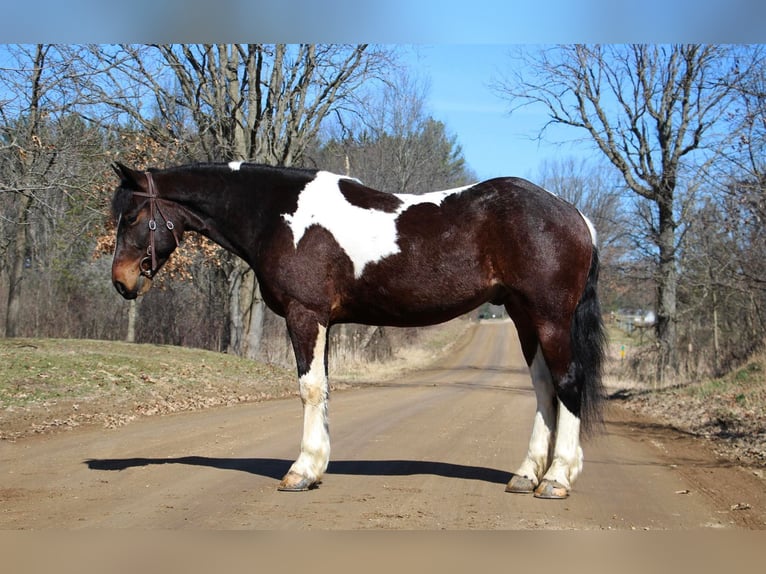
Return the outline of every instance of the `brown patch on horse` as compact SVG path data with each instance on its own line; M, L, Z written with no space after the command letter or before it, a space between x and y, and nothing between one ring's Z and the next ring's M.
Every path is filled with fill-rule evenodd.
M376 210L391 213L396 212L402 203L400 199L394 195L369 188L356 181L349 179L341 179L338 183L338 187L345 198L350 204L360 208Z

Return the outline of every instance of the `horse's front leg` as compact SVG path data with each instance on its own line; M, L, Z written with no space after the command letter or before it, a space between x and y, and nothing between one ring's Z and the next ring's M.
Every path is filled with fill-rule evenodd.
M327 410L328 394L327 363L327 328L311 313L298 310L288 314L287 323L296 358L299 378L300 395L303 406L303 431L300 454L280 483L279 490L288 491L300 491L307 490L319 483L329 463L330 443Z

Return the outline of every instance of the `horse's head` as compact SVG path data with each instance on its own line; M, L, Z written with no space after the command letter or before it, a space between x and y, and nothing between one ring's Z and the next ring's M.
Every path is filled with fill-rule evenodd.
M120 164L114 164L114 168L121 181L113 197L112 206L117 228L116 244L112 267L112 280L118 292L127 299L133 299L149 290L154 276L168 259L177 246L183 230L177 217L179 211L173 203L159 196L151 173L135 171Z

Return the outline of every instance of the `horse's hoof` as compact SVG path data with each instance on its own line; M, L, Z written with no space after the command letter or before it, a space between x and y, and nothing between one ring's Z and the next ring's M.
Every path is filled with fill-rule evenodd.
M317 482L290 470L283 478L278 487L278 491L295 492L306 491L317 487Z
M534 493L535 485L532 480L524 476L513 474L504 491L511 493L528 494Z
M535 498L548 499L566 499L569 495L569 489L556 481L543 479L539 486L535 489L534 494Z

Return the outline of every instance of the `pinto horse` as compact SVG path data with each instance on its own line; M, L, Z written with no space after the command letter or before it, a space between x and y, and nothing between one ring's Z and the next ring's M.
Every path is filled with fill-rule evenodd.
M350 322L374 325L417 326L436 324L464 314L487 301L505 306L518 331L522 350L530 371L537 403L528 451L505 490L545 498L566 498L583 465L580 431L599 419L604 335L596 287L599 266L594 227L575 207L541 188L520 178L497 178L461 188L415 195L386 193L367 187L357 180L324 171L282 168L234 162L136 171L118 163L114 167L121 181L112 201L118 230L112 269L112 281L120 295L130 300L147 291L154 277L189 230L200 233L245 260L255 272L265 303L285 320L296 358L304 419L300 454L280 483L279 490L298 491L316 487L328 466L330 451L328 423L327 336L332 324Z

